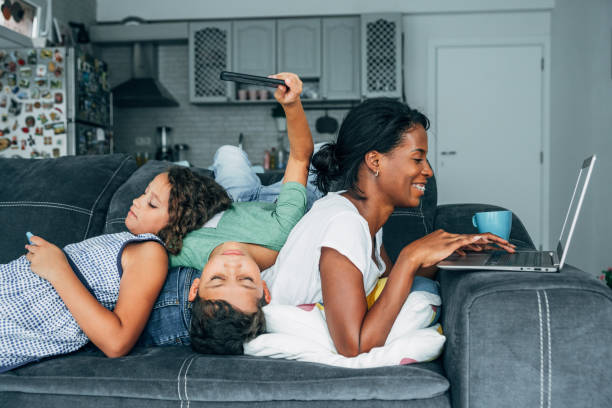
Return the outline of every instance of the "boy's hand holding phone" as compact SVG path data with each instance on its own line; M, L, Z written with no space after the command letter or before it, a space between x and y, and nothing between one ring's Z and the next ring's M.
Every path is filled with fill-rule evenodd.
M268 77L284 80L287 86L279 85L274 94L275 99L284 107L287 107L295 103L300 101L300 95L302 91L302 82L296 74L282 72Z

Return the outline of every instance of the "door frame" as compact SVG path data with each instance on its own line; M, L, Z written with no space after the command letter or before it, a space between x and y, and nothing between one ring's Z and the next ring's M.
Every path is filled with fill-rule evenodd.
M525 37L508 38L504 37L496 38L485 37L467 38L441 38L428 40L427 93L427 113L430 120L429 139L429 150L434 153L431 161L435 174L438 169L438 150L436 133L437 129L437 68L438 62L437 58L438 50L442 48L448 48L506 46L541 46L543 59L542 82L542 111L541 168L540 181L541 189L540 226L542 242L534 244L542 249L542 246L552 248L553 244L550 240L550 221L549 217L550 211L550 155L551 151L550 128L550 38L546 36L531 36Z

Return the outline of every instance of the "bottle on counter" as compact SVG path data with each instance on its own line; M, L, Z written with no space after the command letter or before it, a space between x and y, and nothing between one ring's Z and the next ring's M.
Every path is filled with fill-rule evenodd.
M277 152L275 147L272 147L270 151L270 169L277 169Z
M264 170L269 170L270 168L270 160L271 156L269 151L267 150L265 150L264 155L263 166Z

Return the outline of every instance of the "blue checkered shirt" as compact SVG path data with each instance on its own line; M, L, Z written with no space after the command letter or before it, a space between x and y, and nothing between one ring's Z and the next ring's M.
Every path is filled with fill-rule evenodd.
M31 271L29 261L23 256L10 263L0 265L0 372L49 356L68 353L77 350L89 341L51 284ZM102 235L74 244L67 245L64 249L69 258L78 269L95 297L106 308L112 311L117 301L121 276L121 255L126 243L153 240L160 242L159 238L152 234L134 235L128 232L121 233Z

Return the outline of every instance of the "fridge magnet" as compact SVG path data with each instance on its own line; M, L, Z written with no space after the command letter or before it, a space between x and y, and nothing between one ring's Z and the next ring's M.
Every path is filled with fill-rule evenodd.
M16 120L15 120L12 126L12 130L15 131L17 129L18 125L18 121Z
M0 98L0 108L5 108L7 105L7 97L8 96L4 95ZM5 116L4 114L3 116Z
M5 51L0 51L0 62L4 61L5 58L7 54Z
M61 89L62 87L62 81L60 80L56 80L52 79L51 81L50 79L50 88L53 89Z
M52 109L53 107L53 102L43 102L42 106L44 110L45 109Z
M27 66L20 68L19 73L21 78L30 78L32 75L32 68L28 66Z
M25 59L21 58L17 59L17 65L22 66L24 66L26 63Z
M35 135L37 136L41 136L43 135L43 131L42 127L36 127L35 130Z
M1 11L3 16L5 20L10 20L11 16L11 5L10 1L6 1L6 0L5 1L1 7Z
M10 140L7 138L0 138L0 152L8 148L11 144Z
M37 55L36 50L33 49L28 52L27 61L29 65L33 65L37 64Z
M47 123L48 119L47 116L43 113L41 113L38 117L39 120L43 125Z
M59 63L63 62L63 58L61 53L59 49L56 49L55 52L55 61Z
M50 136L45 136L43 140L44 141L44 145L51 145L52 143L52 137Z
M17 136L13 136L12 138L11 147L13 149L18 149Z
M41 77L46 75L47 71L47 66L43 64L39 64L36 68L36 73L37 77Z
M17 82L17 78L16 74L12 73L8 75L7 81L7 85L10 87L11 87L15 86Z
M53 123L48 123L44 125L44 129L47 130L52 130L54 125Z
M63 72L63 71L62 67L58 66L57 66L54 72L54 75L57 77L61 77Z
M35 87L31 89L30 94L31 99L38 99L40 96L40 92L38 88ZM37 107L35 102L35 107L38 108L40 108L40 104L38 101L38 105Z
M27 145L27 141L24 139L22 139L21 142L21 150L25 150Z
M52 97L51 93L49 91L45 90L43 91L42 91L41 95L43 99L51 99Z
M17 94L17 98L20 100L23 100L30 99L29 94L30 93L26 90L22 90Z
M60 123L55 123L53 126L54 133L55 135L64 134L65 132L65 128L64 123Z
M33 110L33 104L31 103L26 103L25 106L25 112L32 112Z
M6 74L6 70L5 70L1 68L0 69L0 78L1 78Z
M6 122L8 119L8 115L6 113L2 113L1 118L2 122Z
M56 92L54 95L54 100L56 104L60 104L63 103L63 93L59 92Z
M16 63L13 61L9 61L8 66L7 66L10 72L15 72L17 67Z
M52 61L51 61L47 64L47 68L48 72L54 72L56 68L56 67L55 63Z
M51 120L53 121L57 121L61 119L61 116L56 112L51 111L49 115Z
M22 127L21 129L23 133L27 133L25 134L29 133L29 128L27 127Z
M47 78L43 77L44 78L37 78L35 81L37 85L37 86L42 87L48 87L48 82Z
M41 108L41 103L39 101L35 101L37 102L34 102L34 108L39 109ZM38 90L35 88L34 88L32 93L33 95L34 91L34 90ZM34 99L34 97L32 94L33 99ZM38 98L38 95L37 96Z
M40 51L40 57L43 59L47 59L51 58L53 54L51 49L50 49L45 48Z
M20 88L18 86L14 86L11 91L13 94L17 94L19 92Z
M17 116L21 113L22 106L22 103L18 102L11 98L9 110L8 109L10 115ZM18 122L15 122L15 126L13 130L17 129L16 128L16 123Z
M34 150L32 150L31 154L30 152L30 157L33 158L37 158L41 156L41 155L38 151Z
M30 135L29 135L27 140L28 146L32 146L36 143L34 138Z
M60 113L60 114L64 114L63 113L62 109L58 107L54 107L54 110Z
M30 84L30 81L28 79L22 78L19 82L19 86L23 88L29 88Z
M25 122L27 127L33 127L35 124L35 117L30 115L25 118Z
M56 158L60 156L60 149L58 148L54 148L52 152L54 158Z

